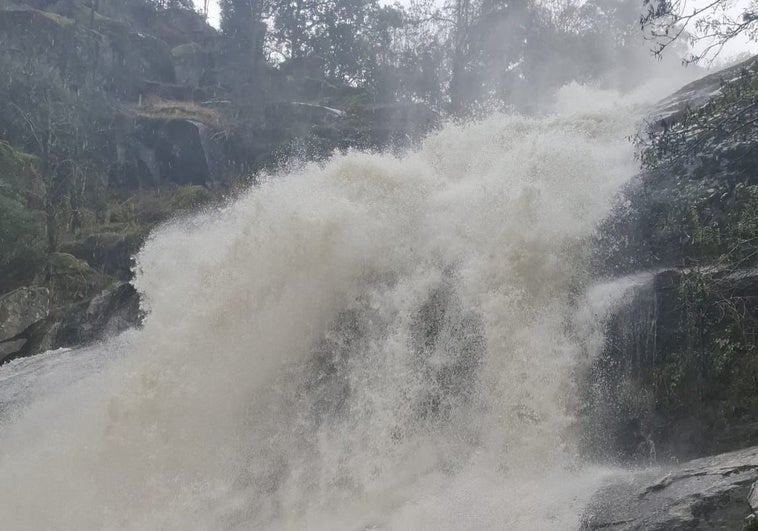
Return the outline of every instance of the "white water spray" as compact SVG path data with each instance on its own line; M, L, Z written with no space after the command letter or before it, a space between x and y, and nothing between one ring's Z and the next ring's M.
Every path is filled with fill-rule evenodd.
M636 169L628 141L637 114L615 105L597 111L579 109L538 119L500 115L468 126L448 126L407 157L353 153L263 183L226 208L165 226L151 237L138 257L136 284L148 313L144 327L94 349L98 356L118 355L106 368L60 390L43 393L6 413L0 437L0 521L4 529L190 529L397 530L570 529L577 523L583 502L596 486L600 472L581 466L570 434L577 393L572 372L587 352L576 318L592 319L577 309L576 296L586 281L586 241L609 210L614 196Z

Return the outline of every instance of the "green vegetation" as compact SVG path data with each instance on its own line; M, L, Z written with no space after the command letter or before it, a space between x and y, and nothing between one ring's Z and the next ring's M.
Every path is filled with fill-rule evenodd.
M642 203L637 214L648 243L651 259L679 269L673 306L659 319L670 329L657 333L664 345L658 345L655 364L643 377L642 385L653 389L656 411L665 418L685 418L696 416L713 432L753 421L758 410L758 212L758 130L756 126L758 93L758 62L750 61L740 68L736 77L724 82L720 91L701 107L684 110L664 120L649 124L646 134L638 139L639 155L646 173L643 179ZM744 434L732 437L750 437Z

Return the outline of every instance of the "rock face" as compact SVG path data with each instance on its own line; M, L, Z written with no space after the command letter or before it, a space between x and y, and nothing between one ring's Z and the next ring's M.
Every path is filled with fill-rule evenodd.
M676 462L758 445L758 263L754 245L758 238L758 137L746 134L738 143L731 137L679 151L652 150L645 171L630 185L614 215L602 227L596 262L596 276L611 277L647 275L648 281L628 294L628 303L607 323L605 350L596 361L588 378L587 433L591 456L627 463ZM758 57L698 80L659 103L650 118L652 131L675 130L671 145L678 137L706 139L712 123L698 112L716 108L717 116L733 116L732 102L750 101L750 88L743 82L747 71L758 72ZM689 124L693 129L674 129L679 124Z
M21 336L48 317L50 297L47 289L39 287L28 287L20 288L0 297L0 363L18 354L27 344L29 338Z
M32 288L20 288L0 297L0 342L4 342L14 338L36 323L47 317L49 310L49 294L47 288L34 287Z
M758 445L758 393L755 382L758 375L754 351L740 339L742 334L751 334L758 319L758 275L755 271L727 272L709 271L707 280L713 287L709 292L702 292L703 273L670 269L653 272L627 294L628 301L607 324L605 350L594 362L586 387L588 395L584 431L589 454L619 462L644 464L689 459ZM733 335L734 325L730 311L740 316L742 325L736 339Z
M149 170L153 181L158 184L167 182L182 185L190 184L201 185L210 184L212 163L207 152L203 135L207 127L202 123L186 119L166 120L150 120L144 119L139 122L137 133L141 147L142 161Z
M20 288L0 298L0 364L18 358L53 349L76 346L104 338L140 324L139 296L131 284L123 282L104 290L91 298L87 298L75 305L50 311L50 298L47 288Z
M585 512L581 526L582 531L599 530L622 531L731 530L753 530L758 507L758 446L749 449L696 460L675 468L651 470L630 474L610 484L595 495Z
M716 94L722 90L724 82L728 82L739 77L742 70L754 68L758 62L758 57L753 57L745 61L722 70L710 75L705 76L689 84L660 102L657 106L653 119L657 121L676 119L681 116L686 109L699 107L704 105Z
M124 282L110 289L104 291L90 300L68 311L61 321L55 324L51 341L51 348L74 346L97 340L139 325L140 319L138 294L132 285Z

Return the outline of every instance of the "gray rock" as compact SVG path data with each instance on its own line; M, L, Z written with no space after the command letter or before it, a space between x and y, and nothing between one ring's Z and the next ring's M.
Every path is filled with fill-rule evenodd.
M748 496L748 502L753 512L746 519L745 531L754 531L758 530L758 480L751 487Z
M0 360L17 353L22 349L27 342L27 339L23 338L20 339L7 341L0 343Z
M745 527L752 512L755 494L754 485L758 479L758 446L744 450L695 460L673 468L649 470L628 474L603 488L594 496L585 512L581 526L582 530L642 531L711 530L739 530Z
M17 336L34 324L47 317L49 310L49 293L46 288L38 287L26 287L18 289L0 297L0 341L6 341Z
M741 302L758 300L758 272L752 269L729 271L712 268L708 272L720 288L698 299L699 310L710 319L706 337L698 344L683 325L689 317L682 296L682 284L686 270L670 268L626 277L631 284L625 296L626 302L615 310L605 325L605 345L601 354L595 357L585 382L586 406L580 417L586 453L593 458L628 464L646 465L682 462L709 455L716 455L758 445L758 393L742 387L742 381L752 382L752 357L730 357L732 365L726 370L717 369L713 360L718 359L719 348L710 337L727 337L719 318L725 301L740 308L746 322L757 322L758 304ZM703 357L697 363L698 373L688 369L694 366L682 348L688 344ZM663 390L656 382L673 374L680 375L675 385Z
M687 109L695 109L703 106L714 96L720 93L724 83L737 79L743 70L755 70L758 66L758 56L754 56L750 59L703 77L686 85L678 91L658 103L652 115L652 122L677 120Z
M130 327L138 326L140 321L139 306L139 297L133 286L128 283L120 283L114 287L106 290L91 299L69 309L63 319L48 334L54 334L54 338L50 340L48 348L70 347L97 340L107 336L114 335Z

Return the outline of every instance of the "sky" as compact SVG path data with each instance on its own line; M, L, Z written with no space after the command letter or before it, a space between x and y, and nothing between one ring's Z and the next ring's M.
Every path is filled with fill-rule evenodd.
M209 5L209 11L208 15L209 23L218 29L219 23L219 9L217 0L210 0ZM193 0L197 9L202 11L204 3L203 0Z

